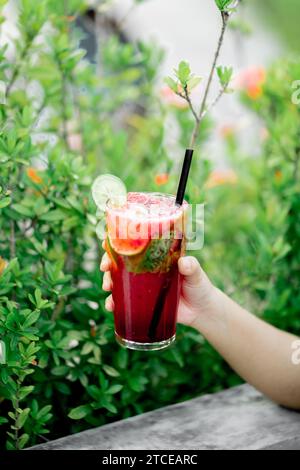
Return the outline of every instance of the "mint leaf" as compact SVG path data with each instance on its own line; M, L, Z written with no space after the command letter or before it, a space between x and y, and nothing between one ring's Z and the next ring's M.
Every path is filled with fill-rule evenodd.
M165 271L168 259L171 246L174 240L173 236L169 239L162 239L164 238L150 240L151 241L144 252L136 257L126 257L125 261L127 270L130 272L140 273L147 272L152 272Z

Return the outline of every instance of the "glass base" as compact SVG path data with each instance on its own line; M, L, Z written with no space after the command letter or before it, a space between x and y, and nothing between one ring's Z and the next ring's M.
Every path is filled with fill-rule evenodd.
M124 339L121 337L115 332L116 341L122 346L129 349L136 350L144 351L157 350L161 350L166 348L172 344L175 340L176 339L176 335L175 335L170 338L169 339L158 342L148 343L142 343L128 340Z

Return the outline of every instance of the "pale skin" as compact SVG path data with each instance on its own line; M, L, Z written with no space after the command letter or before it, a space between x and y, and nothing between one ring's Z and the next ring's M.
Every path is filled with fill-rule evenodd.
M178 263L179 271L183 279L178 315L178 322L192 327L199 331L225 359L236 372L246 381L277 403L286 407L300 410L300 365L293 364L292 357L292 345L298 338L272 326L253 315L236 303L212 284L195 257L181 257ZM112 282L110 272L110 259L105 252L101 262L100 269L104 271L103 282L103 289L111 292ZM114 304L111 294L106 300L106 308L109 312L114 310Z

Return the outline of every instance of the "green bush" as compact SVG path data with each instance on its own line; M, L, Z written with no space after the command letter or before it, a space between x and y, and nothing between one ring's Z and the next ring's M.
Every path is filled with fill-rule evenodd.
M222 287L236 293L237 299L246 301L253 310L278 327L300 334L299 303L299 289L300 285L299 268L299 252L300 156L299 138L300 106L293 103L293 93L297 99L294 83L300 77L300 63L295 60L282 60L275 63L266 73L266 78L259 99L250 99L247 92L242 94L242 100L260 119L262 126L262 137L261 154L255 158L251 155L243 155L238 146L234 134L227 139L228 155L239 179L234 188L226 186L218 188L208 205L213 208L206 219L207 243L211 248L203 251L204 255L210 258L210 266ZM214 257L213 246L214 245L218 256ZM217 227L223 227L220 232Z
M97 74L97 67L84 59L84 53L79 47L81 34L71 21L84 7L84 1L69 2L70 12L59 11L57 2L47 1L23 0L20 7L19 24L20 37L15 40L15 61L8 62L5 45L1 50L1 79L6 86L0 113L1 124L0 145L0 321L1 349L7 351L0 364L1 441L8 449L22 448L40 441L47 432L52 438L141 412L188 396L213 386L208 368L206 379L191 388L195 368L183 368L184 364L193 363L198 350L205 347L201 338L193 333L181 333L187 337L178 347L162 354L143 355L122 350L114 342L113 317L104 310L104 293L101 288L101 275L98 268L102 253L95 235L95 207L90 196L90 185L95 174L106 171L121 175L129 187L136 189L158 189L154 175L173 173L164 188L173 188L176 181L176 165L168 155L164 143L164 123L168 112L179 127L183 143L193 124L188 112L164 107L154 91L156 73L163 53L151 44L124 44L117 36L111 36L101 48L101 74ZM122 110L125 122L119 122L119 115Z
M5 46L0 50L1 61L0 76L6 90L0 112L0 332L2 351L0 364L1 446L10 449L18 449L43 441L45 433L51 439L186 399L205 392L212 392L239 383L239 379L199 334L187 328L179 327L177 344L168 350L148 354L123 350L115 342L112 316L104 310L105 295L101 288L101 276L98 267L102 252L95 234L95 207L90 196L90 184L97 173L111 172L121 177L129 189L174 192L178 173L177 155L180 160L194 124L189 110L174 103L164 104L157 96L156 75L163 53L153 44L126 44L113 34L101 48L101 64L89 64L79 46L81 34L72 21L86 7L83 0L70 1L67 13L54 1L22 0L19 19L20 36L15 41L15 61L9 62ZM296 311L299 295L299 219L298 146L299 108L290 104L290 81L299 77L299 64L285 62L269 71L262 98L254 102L246 100L268 127L269 137L265 142L261 158L253 159L241 155L234 137L228 140L228 150L238 177L236 185L224 185L204 190L210 167L204 144L212 124L207 118L203 123L199 150L195 159L187 196L191 201L207 202L206 220L207 238L200 258L214 280L237 297L278 325L300 333ZM165 144L165 128L170 124L177 129L177 139L172 143Z

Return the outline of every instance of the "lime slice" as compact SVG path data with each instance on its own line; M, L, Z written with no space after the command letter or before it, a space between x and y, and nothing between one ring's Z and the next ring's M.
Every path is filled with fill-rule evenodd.
M125 204L127 200L127 191L125 186L123 182L117 177L113 175L109 174L105 174L97 177L93 183L92 188L92 195L95 202L97 206L101 211L105 211L107 202L110 201L113 205L121 206Z

